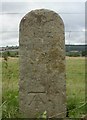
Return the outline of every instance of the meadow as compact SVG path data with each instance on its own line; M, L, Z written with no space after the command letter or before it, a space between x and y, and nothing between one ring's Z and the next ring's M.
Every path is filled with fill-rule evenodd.
M66 57L66 86L67 104L67 116L70 118L79 118L85 115L87 110L87 105L85 99L85 58L83 57ZM10 57L6 60L2 60L2 107L2 117L5 118L20 118L19 107L19 96L18 98L19 92L19 62L19 58L14 58ZM1 60L0 63L1 65Z

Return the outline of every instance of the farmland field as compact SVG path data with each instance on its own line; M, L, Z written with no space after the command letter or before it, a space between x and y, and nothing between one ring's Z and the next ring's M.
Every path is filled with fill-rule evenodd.
M85 99L85 58L83 57L66 57L66 86L67 104L67 108L68 114L67 112L68 117L73 118L78 118L84 116L86 111L85 106L86 108ZM18 107L19 99L18 97L19 89L18 85L19 81L19 59L17 58L8 58L8 61L2 60L2 87L3 85L2 94L2 103L3 101L2 108L3 118L19 118L20 116L19 112L18 111ZM1 59L0 62L1 64Z

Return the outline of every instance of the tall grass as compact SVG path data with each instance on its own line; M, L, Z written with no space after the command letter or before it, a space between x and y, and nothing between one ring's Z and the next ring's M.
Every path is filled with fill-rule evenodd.
M19 63L18 59L14 58L16 59L9 58L8 59L7 61L3 60L2 67L2 87L3 85L2 94L2 102L4 103L2 107L3 114L2 115L3 118L15 118L19 117L18 108L18 99L19 101L18 96L18 90L19 74Z
M66 61L66 86L67 90L66 88L67 98L67 106L69 113L68 112L69 116L69 117L73 118L77 118L82 117L85 113L86 111L85 106L86 108L85 93L85 58L77 57L75 58L67 58Z
M67 103L68 117L74 118L78 118L84 115L86 111L85 108L86 107L85 100L85 59L83 58L78 57L74 58L66 58L66 85ZM19 81L19 59L17 58L8 58L8 60L7 61L3 60L2 67L2 83L3 87L2 92L2 106L3 118L19 118L20 116L19 111L18 113L19 105L18 107L19 101L18 95L19 93L19 89L18 85Z

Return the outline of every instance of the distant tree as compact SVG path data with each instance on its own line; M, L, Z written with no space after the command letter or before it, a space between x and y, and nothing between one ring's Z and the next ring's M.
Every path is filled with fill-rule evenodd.
M19 52L17 50L16 55L17 58L19 53Z
M8 60L8 56L7 52L3 52L3 57L6 62Z
M87 56L87 51L85 50L86 51L82 51L82 56Z
M80 52L76 52L72 51L74 52L68 52L67 55L71 57L76 57L80 56Z
M7 52L7 56L10 56L10 52L8 50Z

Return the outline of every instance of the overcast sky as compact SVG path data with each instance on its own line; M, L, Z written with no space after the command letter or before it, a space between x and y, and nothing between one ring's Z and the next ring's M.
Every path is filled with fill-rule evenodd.
M19 25L20 21L24 15L32 10L36 9L47 8L45 9L50 9L56 12L60 15L64 22L65 26L65 43L68 44L85 44L85 31L84 33L85 27L85 0L69 0L66 2L63 0L61 0L61 2L57 0L57 3L56 0L50 0L50 3L49 0L40 0L40 3L39 0L32 0L32 2L29 2L29 0L16 0L12 2L11 0L3 0L2 4L1 2L0 5L0 46L9 46L14 45L12 46L19 45ZM1 19L2 17L2 21Z

